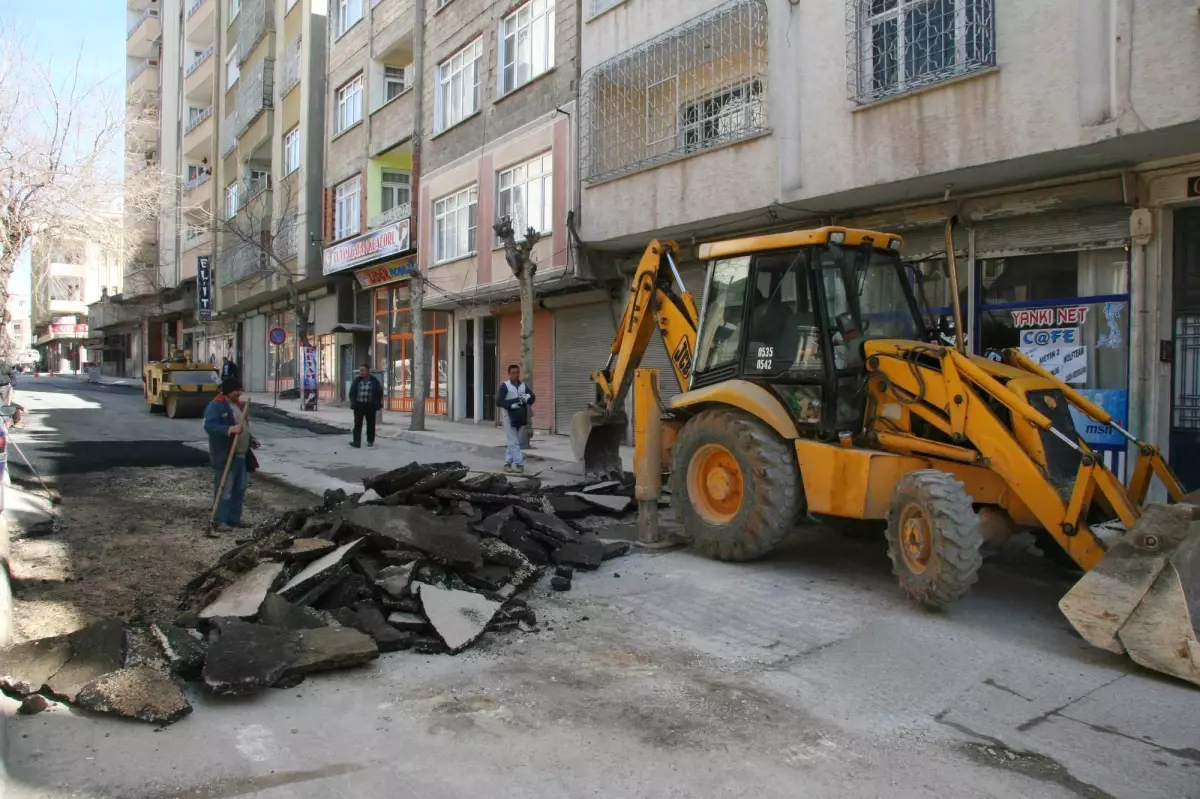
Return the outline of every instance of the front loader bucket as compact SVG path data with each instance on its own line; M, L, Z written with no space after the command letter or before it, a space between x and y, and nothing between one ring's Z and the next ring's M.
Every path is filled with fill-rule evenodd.
M602 411L591 409L575 414L572 419L572 446L576 460L582 462L585 476L595 475L604 478L622 476L623 470L620 453L620 446L627 426L624 414L606 416Z
M1200 507L1189 504L1162 505L1150 504L1135 525L1108 552L1060 601L1059 607L1080 635L1093 645L1121 654L1127 653L1138 664L1200 685L1200 575Z

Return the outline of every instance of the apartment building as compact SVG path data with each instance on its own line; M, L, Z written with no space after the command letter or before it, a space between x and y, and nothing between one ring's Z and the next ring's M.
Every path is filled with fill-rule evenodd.
M19 362L25 361L29 356L32 346L32 333L30 299L29 295L24 293L14 293L10 291L7 298L8 321L5 332L11 344L15 359Z
M906 239L905 256L921 274L933 316L948 312L943 225L953 215L961 222L955 240L971 351L981 354L1036 345L1038 329L1067 328L1079 351L1068 379L1142 436L1170 451L1172 464L1193 488L1200 482L1200 465L1180 455L1200 440L1200 97L1193 89L1200 70L1200 25L1194 3L1176 0L1155 3L1018 0L812 0L587 0L580 36L583 77L580 90L581 236L617 267L651 238L673 237L687 246L712 238L830 221L900 232ZM1083 432L1119 472L1126 467L1125 444L1110 428ZM692 262L682 272L699 303L705 266Z
M388 326L391 316L402 317L407 308L408 278L415 264L412 203L416 101L414 63L418 33L413 0L347 0L333 4L330 21L326 81L329 116L325 130L325 200L323 272L333 280L338 306L329 303L325 314L318 309L319 385L322 400L342 401L358 363L372 362L386 382L391 347L407 366L404 354L411 345L411 332ZM389 399L392 409L411 409L410 382L395 385ZM376 330L376 294L379 298L380 330Z
M311 337L320 325L316 315L337 300L321 269L327 3L323 0L221 0L223 15L218 18L214 84L217 145L212 179L217 192L213 214L216 242L211 270L216 313L230 328L207 341L206 353L216 358L230 343L248 389L262 391L281 383L289 388L298 370L297 334L302 331L293 312L293 295L304 299L310 318L299 321ZM289 331L285 345L276 348L268 343L268 331L276 326Z
M31 251L32 300L28 312L33 346L40 352L40 367L57 372L78 372L90 362L100 360L101 344L90 339L89 305L102 297L121 292L125 269L121 258L86 240L36 238Z

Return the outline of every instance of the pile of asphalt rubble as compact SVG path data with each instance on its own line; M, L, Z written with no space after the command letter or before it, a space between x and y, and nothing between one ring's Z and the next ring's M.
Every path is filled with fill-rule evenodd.
M629 551L629 543L603 540L583 526L588 516L621 516L634 508L632 479L542 490L539 480L470 473L461 463L413 464L364 480L364 494L327 491L322 505L284 515L258 527L185 587L175 620L140 625L110 618L65 636L30 641L0 652L0 689L23 700L22 713L40 712L51 698L82 709L167 725L192 712L182 684L194 680L212 695L243 697L274 687L293 687L313 673L363 665L385 652L408 650L427 654L460 653L488 633L537 632L537 614L520 594L548 573L553 591L569 591L576 571L592 571Z

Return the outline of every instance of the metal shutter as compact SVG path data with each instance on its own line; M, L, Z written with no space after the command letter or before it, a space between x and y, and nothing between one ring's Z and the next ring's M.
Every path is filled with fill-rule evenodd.
M606 362L618 319L614 318L615 309L608 302L601 302L562 308L555 311L554 346L555 429L558 434L569 434L571 430L571 418L577 412L585 410L595 399L595 385L591 379L591 374L603 368Z
M1031 252L1047 252L1115 246L1120 246L1130 238L1130 210L1124 206L1116 205L1003 219L977 223L975 247L977 257L994 257L1024 254Z
M933 226L896 231L903 239L902 259L906 261L915 261L945 257L945 227L943 223ZM967 230L960 226L955 228L954 235L955 248L958 255L965 257L968 253L969 240Z

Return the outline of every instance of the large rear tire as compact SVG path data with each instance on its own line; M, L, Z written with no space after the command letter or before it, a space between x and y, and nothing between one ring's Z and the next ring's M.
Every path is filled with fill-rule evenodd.
M963 596L976 581L982 562L981 547L983 542L977 515L962 483L949 474L936 470L920 470L907 475L898 483L891 500L886 533L889 555L901 587L910 598L929 608L939 609Z
M771 552L793 528L805 504L794 447L757 419L745 413L729 409L716 409L701 412L686 423L674 444L670 484L672 505L695 549L706 556L729 561L750 561Z

